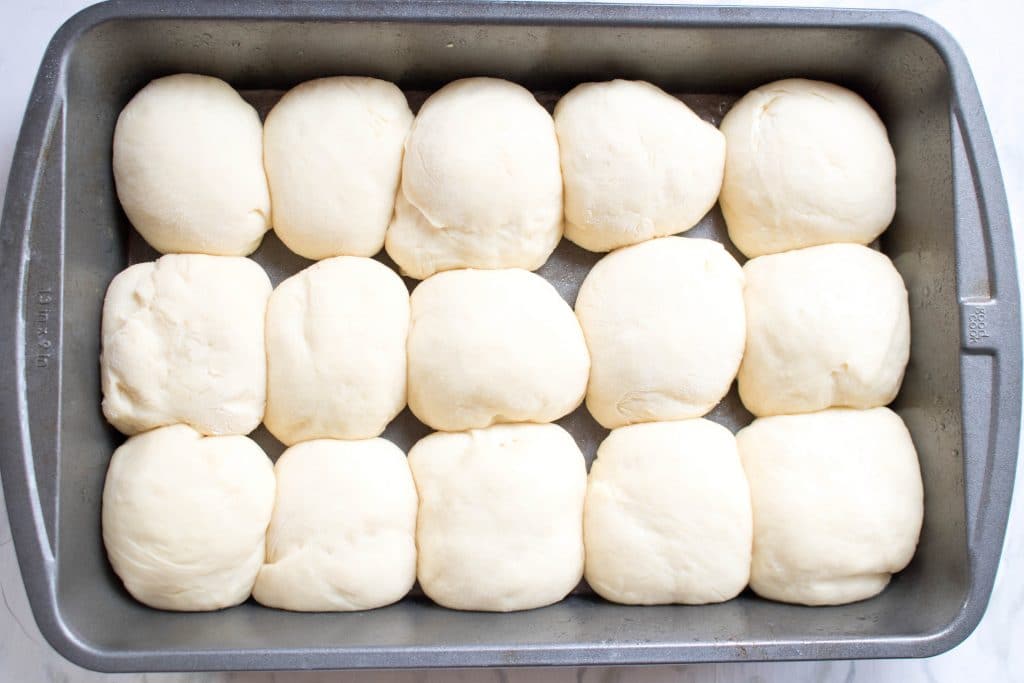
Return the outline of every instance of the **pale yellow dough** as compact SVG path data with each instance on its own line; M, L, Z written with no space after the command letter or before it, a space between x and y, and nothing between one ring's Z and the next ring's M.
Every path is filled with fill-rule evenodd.
M112 164L118 198L133 226L149 244L162 253L199 253L234 256L248 255L257 249L270 225L271 203L263 162L263 129L258 114L230 85L214 77L191 74L179 74L154 80L135 95L120 114L114 131Z
M585 459L568 432L556 425L504 425L458 433L434 433L417 442L408 455L420 499L417 533L418 579L425 593L438 604L455 609L505 612L540 607L562 600L577 584L583 575L584 555L582 523L586 478Z
M180 611L218 610L247 600L264 557L265 534L274 504L275 480L271 461L255 442L244 436L204 437L184 424L159 428L130 438L113 454L107 474L102 503L103 540L112 566L131 595L144 604L161 609Z

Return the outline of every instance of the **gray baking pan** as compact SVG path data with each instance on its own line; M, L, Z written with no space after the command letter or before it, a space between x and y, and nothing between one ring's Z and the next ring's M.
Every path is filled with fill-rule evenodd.
M17 552L33 611L45 638L62 654L82 666L109 671L584 664L930 656L967 637L985 611L1001 549L1015 469L1021 396L1019 294L1006 200L989 130L965 57L947 33L923 17L899 12L517 3L168 2L111 2L73 17L53 38L39 71L14 158L0 236L0 320L2 475ZM362 73L396 81L415 98L458 76L491 75L519 81L550 101L578 82L618 77L647 79L682 97L715 121L739 93L775 78L803 76L839 82L866 96L887 123L898 160L898 210L880 245L902 272L910 294L914 344L905 382L894 407L907 422L921 457L927 513L915 561L877 598L845 606L810 608L768 602L747 594L719 606L624 607L606 603L583 588L552 607L505 615L447 611L414 594L391 608L352 614L294 614L249 604L216 613L182 614L151 610L129 599L106 562L100 535L99 506L106 464L121 439L100 414L98 368L100 310L106 285L129 261L153 256L138 240L118 206L110 169L111 132L120 109L148 79L185 70L223 77L265 109L282 90L314 76ZM570 301L593 256L564 243L543 271ZM303 266L271 236L256 256L278 278ZM602 434L582 411L565 420L589 456ZM406 415L387 434L405 447L425 429ZM734 428L748 419L730 398L712 416ZM722 238L721 217L715 209L693 234Z

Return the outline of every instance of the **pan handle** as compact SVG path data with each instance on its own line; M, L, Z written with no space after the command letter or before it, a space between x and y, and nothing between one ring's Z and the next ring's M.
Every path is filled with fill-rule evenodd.
M1002 547L1014 483L1020 431L1021 387L1021 331L1020 296L1009 210L993 140L976 84L962 51L952 49L947 56L954 83L954 178L959 192L957 204L957 254L961 323L961 384L964 421L963 444L968 547L972 571L990 592L1000 555L990 549ZM966 156L966 170L960 160ZM980 598L986 604L988 592Z
M0 465L7 508L21 572L35 615L47 614L36 606L51 601L56 579L56 527L59 470L63 267L63 195L65 188L64 144L65 140L62 84L39 77L32 93L13 160L0 231L0 313L5 321L16 321L0 333L0 383L6 388L0 400L0 431L8 441L0 453Z

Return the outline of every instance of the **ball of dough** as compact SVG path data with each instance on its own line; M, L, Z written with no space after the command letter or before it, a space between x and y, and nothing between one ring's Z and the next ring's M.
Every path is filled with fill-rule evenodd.
M264 136L264 158L272 198L274 230L287 247L306 258L319 259L341 255L372 256L381 250L392 215L400 174L404 142L413 118L403 93L395 84L372 78L344 76L313 80L299 85L285 94L266 117Z
M417 494L404 452L389 441L379 438L357 441L314 440L288 448L276 462L277 496L267 535L267 556L253 589L253 598L266 606L297 611L351 611L381 607L400 600L414 584L416 572L415 534L417 510Z
M420 499L417 534L418 578L425 593L441 606L462 610L509 611L539 607L559 601L575 588L582 576L584 561L582 518L587 475L584 457L568 432L555 424L503 425L460 433L434 433L417 442L408 455Z
M605 599L626 604L702 604L730 600L747 586L751 558L752 524L749 490L731 431L705 419L635 424L613 430L600 446L590 472L585 506L584 535L586 552L585 575L590 586Z
M718 242L697 238L664 237L617 250L602 258L585 278L575 306L591 354L592 366L586 401L589 410L598 422L609 429L633 423L700 417L710 411L727 392L735 376L744 348L743 270Z
M759 87L741 98L725 116L720 126L728 145L720 202L731 240L748 258L833 242L868 244L880 235L893 219L896 199L895 158L884 125L872 108L858 95L834 84L800 79L787 79Z
M267 401L265 423L270 432L286 445L317 438L364 439L379 436L406 404L406 341L409 322L409 293L399 276L376 260L360 257L334 257L311 266L281 283L269 298L266 321L267 367Z
M737 434L738 446L751 491L754 525L751 588L765 598L810 605L842 604L871 597L887 586L892 574L905 568L915 551L923 519L923 492L918 459L909 433L900 418L886 407L866 410L834 409L812 414L760 418Z
M647 82L616 80L602 83L587 83L577 86L560 100L554 112L565 191L565 237L586 249L599 252L689 230L714 206L721 188L725 158L725 137L711 124L704 121L679 100Z
M908 298L902 278L885 255L860 245L832 244L757 258L745 263L747 327L746 351L738 374L739 394L746 408L758 416L812 412L834 406L869 408L889 404L898 392L909 356L910 338Z
M108 288L103 306L101 368L104 416L115 428L129 435L167 424L185 423L208 435L247 434L256 428L263 418L266 393L266 362L263 321L272 284L261 267L247 258L190 254L163 256L156 261L137 264L118 274Z
M102 505L102 537L112 566L133 598L154 608L179 611L215 610L239 604L248 598L264 557L265 535L274 505L275 481L272 463L256 443L244 436L204 437L186 425L172 425L131 437L114 452L106 477Z
M386 251L407 275L421 279L439 271L461 268L540 268L554 249L562 235L562 185L557 141L551 117L527 89L507 81L491 78L468 78L448 84L426 100L414 121L406 143L401 189L396 202L396 212L386 237Z
M193 252L220 255L246 255L256 250L269 227L270 197L263 165L262 126L257 112L224 81L208 76L180 74L154 80L135 95L118 117L113 139L113 171L118 197L132 225L151 246L163 253Z
M409 406L419 419L436 430L456 431L512 422L552 422L579 407L586 391L590 359L583 334L572 310L552 285L539 276L521 269L463 270L440 273L420 283L412 293L408 349Z

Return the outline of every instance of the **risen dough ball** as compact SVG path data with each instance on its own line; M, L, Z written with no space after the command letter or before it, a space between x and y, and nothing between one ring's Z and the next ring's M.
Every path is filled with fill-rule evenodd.
M263 418L266 393L266 363L263 322L272 284L260 266L247 258L192 255L166 255L156 261L137 264L119 273L109 285L103 307L101 368L104 415L113 426L129 435L167 424L187 423L203 434L247 434L256 428Z
M289 91L272 109L265 122L264 149L267 176L273 201L273 227L279 238L293 251L312 260L341 255L372 256L382 249L385 233L392 216L401 167L404 140L413 118L403 93L393 83L371 78L345 76L308 81Z
M721 187L725 157L725 137L712 125L704 121L680 101L647 82L616 80L602 83L587 83L577 86L560 100L553 114L559 143L565 194L565 237L590 251L603 251L691 229L713 206Z
M270 198L263 166L262 126L257 112L221 79L191 74L181 74L154 80L134 96L118 117L113 139L113 170L118 197L131 223L151 246L163 253L190 252L223 255L246 255L256 250L269 226Z
M384 438L358 441L315 440L296 445L285 451L276 463L277 495L267 537L267 556L253 589L254 598L265 606L298 611L351 611L381 607L401 599L412 588L416 573L415 533L418 497L404 453Z
M585 403L598 422L609 429L633 423L698 417L710 411L727 392L737 371L744 348L743 274L741 268L719 243L704 239L665 237L617 250L602 258L585 278L575 306L591 354L592 368Z
M552 286L538 275L519 269L465 270L440 273L419 284L412 294L408 348L409 405L416 417L436 430L457 431L509 422L552 422L579 407L586 390L590 360L583 334L573 312Z
M786 79L757 88L740 99L724 118L720 127L727 140L725 172L720 201L731 240L749 257L834 242L868 244L883 232L894 216L896 199L895 158L883 123L869 105L855 93L833 84L800 79Z
M747 586L751 558L752 524L749 491L732 434L726 428L704 419L632 425L614 430L602 443L590 471L585 509L586 580L597 593L612 601L629 604L700 604L730 600Z
M405 273L420 280L438 271L460 268L540 268L554 249L562 234L562 185L557 142L552 119L530 92L516 84L493 78L469 78L450 83L428 98L418 113L406 142L401 191L396 201L396 212L386 238L386 251Z
M186 425L172 425L132 437L116 450L108 468L102 503L103 540L112 566L132 596L150 607L181 611L216 610L246 601L264 558L265 534L274 504L275 480L271 462L256 443L243 436L204 437Z
M754 525L751 589L769 599L813 605L840 604L864 599L879 593L888 583L892 574L901 570L910 562L917 544L923 516L923 492L917 456L911 438L901 419L887 408L864 410L834 409L806 415L780 416L758 419L737 434L737 442L751 491Z
M403 282L392 270L372 259L357 257L337 257L318 262L280 284L271 296L267 307L266 332L268 381L265 426L285 445L318 438L365 439L380 435L391 420L404 408L406 400L406 339L409 322L409 295Z
M834 406L868 408L889 404L897 395L908 359L910 339L908 300L903 280L886 255L859 245L833 244L756 258L744 265L746 277L747 345L738 376L740 397L748 410L759 416L812 412Z
M417 442L408 455L420 500L417 534L418 578L425 593L441 606L462 610L507 611L535 608L562 600L577 584L583 575L584 556L582 522L586 478L585 459L570 435L558 425L502 425L460 433L434 433Z

